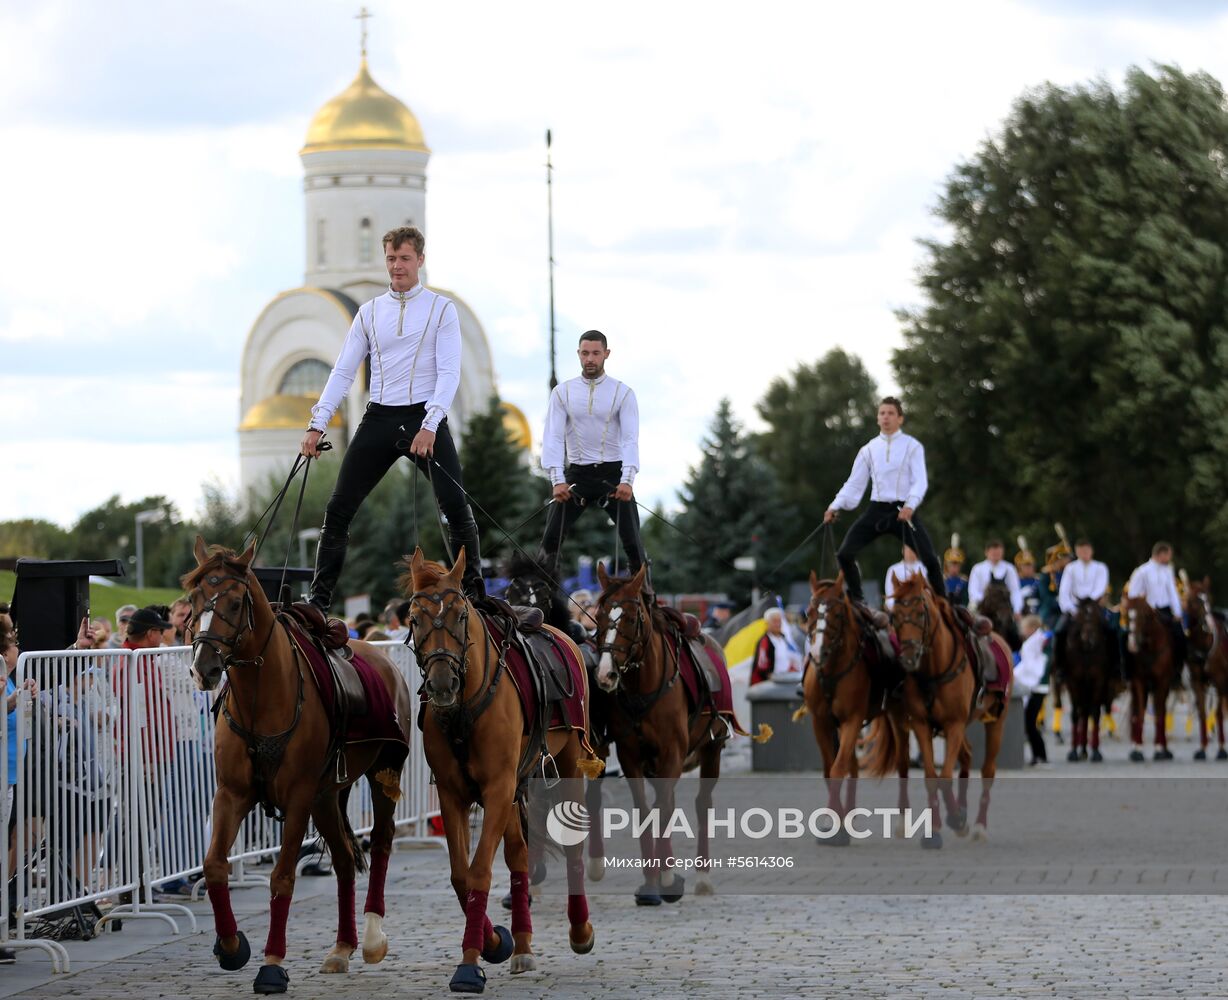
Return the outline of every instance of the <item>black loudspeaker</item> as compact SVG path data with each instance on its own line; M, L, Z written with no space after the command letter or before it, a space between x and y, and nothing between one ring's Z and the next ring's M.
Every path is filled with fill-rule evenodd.
M268 600L273 603L281 602L277 591L283 575L283 568L257 566L252 568ZM290 602L307 599L295 593L294 584L308 584L314 576L314 568L290 567L284 570L286 587L289 592ZM305 588L299 587L300 592Z
M19 640L22 651L64 650L75 641L81 619L89 614L89 576L124 577L124 571L120 560L41 560L21 558L16 563L16 582L12 606L12 616L19 629Z

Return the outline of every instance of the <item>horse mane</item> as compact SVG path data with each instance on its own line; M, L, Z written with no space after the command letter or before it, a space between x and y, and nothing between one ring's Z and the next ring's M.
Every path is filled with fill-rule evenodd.
M516 552L507 561L504 571L504 576L510 579L521 577L535 576L552 583L543 567L539 564L537 560L527 554Z
M184 591L194 589L200 581L206 575L206 571L219 559L229 568L243 575L248 572L249 567L241 562L240 555L233 550L218 544L211 544L206 550L209 557L206 561L183 575L180 579L180 584Z
M606 585L602 590L598 598L598 603L602 602L609 596L630 584L634 580L634 575L626 575L622 576L615 576L609 577ZM647 601L645 600L642 588L641 587L640 597L647 606Z
M450 572L449 568L438 562L430 560L424 560L417 571L422 578L423 586L430 586L436 584ZM417 588L414 582L414 571L411 565L412 557L407 555L400 560L397 565L405 570L397 578L398 586L404 594L412 594Z

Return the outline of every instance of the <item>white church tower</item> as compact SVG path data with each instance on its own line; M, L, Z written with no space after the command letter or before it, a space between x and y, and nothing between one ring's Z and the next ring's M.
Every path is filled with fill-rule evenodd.
M359 305L385 290L388 282L383 262L382 234L398 226L415 225L427 235L427 263L431 253L426 217L426 169L430 154L419 122L407 106L377 85L367 66L364 25L362 60L357 75L347 88L323 106L312 119L300 154L304 167L306 254L303 286L279 294L266 306L250 330L241 361L240 483L244 492L285 476L294 459L300 439ZM490 346L478 318L456 293L436 288L456 303L462 332L462 381L448 418L455 437L461 438L468 415L484 410L496 386ZM359 424L367 399L365 370L331 424L328 435L341 450ZM528 424L518 408L505 404L505 421L513 435L529 448Z

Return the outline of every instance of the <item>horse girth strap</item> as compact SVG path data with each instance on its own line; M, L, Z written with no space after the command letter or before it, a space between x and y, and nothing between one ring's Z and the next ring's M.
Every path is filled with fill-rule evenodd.
M681 676L681 667L679 658L673 658L673 672L669 672L668 665L670 660L668 645L662 635L659 639L662 649L662 679L655 691L647 695L630 693L621 685L615 695L617 702L631 719L637 728L641 726L644 719L653 706L678 682Z

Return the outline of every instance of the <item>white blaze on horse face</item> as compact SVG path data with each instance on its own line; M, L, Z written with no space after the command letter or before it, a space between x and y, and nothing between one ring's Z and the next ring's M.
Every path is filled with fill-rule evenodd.
M819 660L826 627L826 622L828 602L824 601L818 604L816 610L816 617L815 630L811 638L810 653L813 660L817 662Z
M607 650L602 652L599 662L597 677L598 682L604 687L611 687L616 679L616 673L610 652ZM609 619L610 625L604 641L606 645L612 645L617 636L617 624L622 614L622 607L615 607L610 613Z

